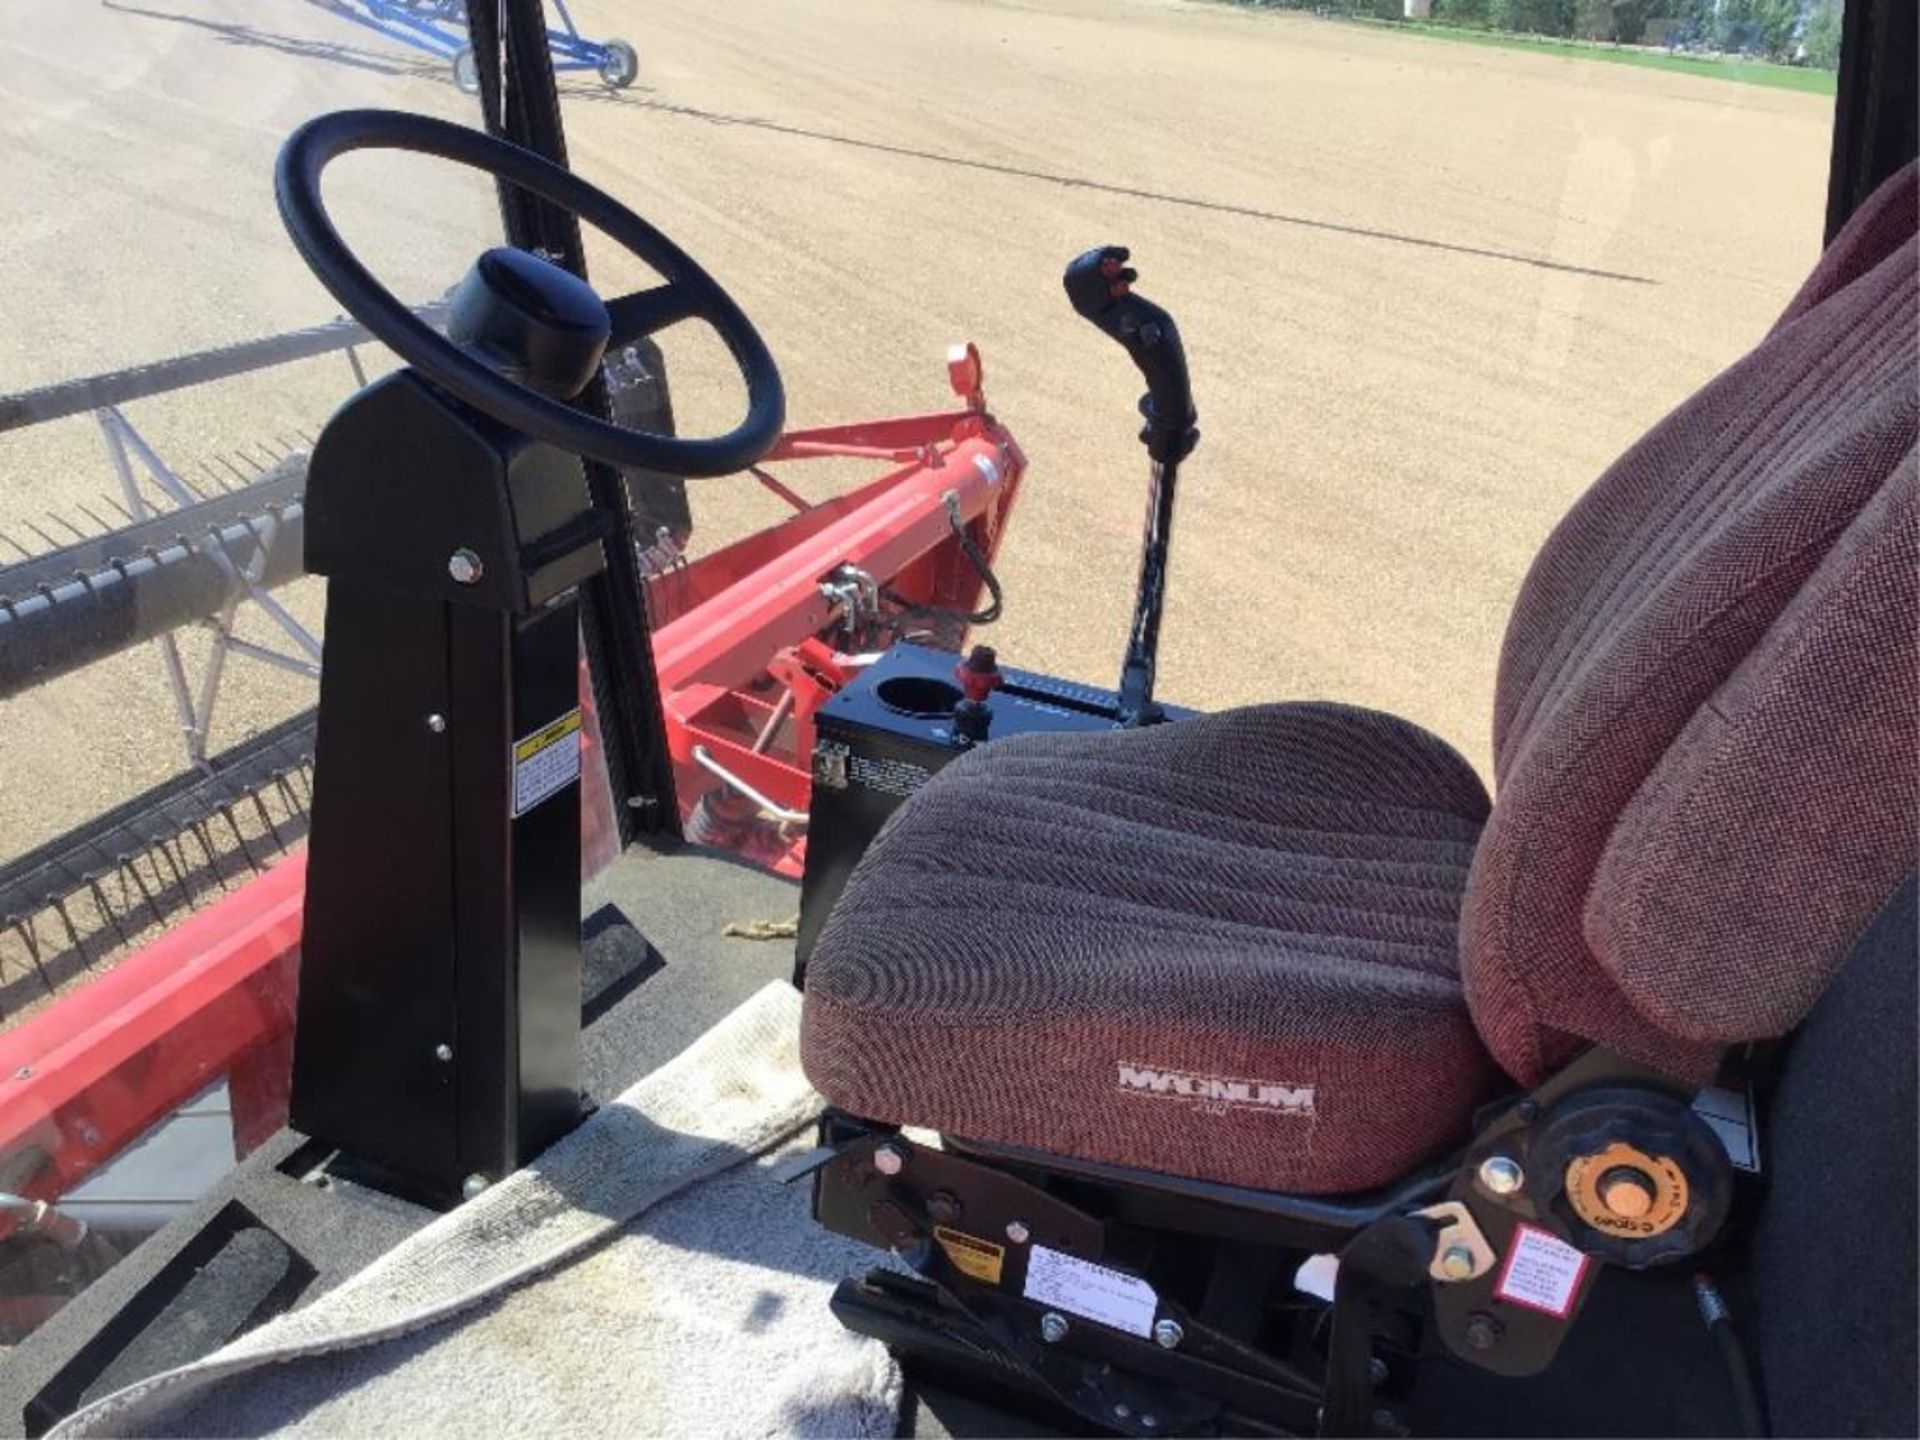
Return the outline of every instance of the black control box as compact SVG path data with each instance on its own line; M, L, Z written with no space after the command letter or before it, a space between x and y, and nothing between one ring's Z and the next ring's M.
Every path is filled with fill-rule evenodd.
M857 862L885 820L932 775L970 747L955 743L953 710L964 694L954 674L959 655L901 642L817 711L807 855L796 944L797 984L822 926ZM1113 692L1011 668L986 703L991 719L986 745L1018 733L1111 731L1117 724L1118 696ZM1167 708L1169 721L1192 712Z

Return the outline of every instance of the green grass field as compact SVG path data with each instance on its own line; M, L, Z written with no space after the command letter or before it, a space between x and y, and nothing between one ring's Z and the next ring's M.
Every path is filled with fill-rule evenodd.
M1401 22L1358 16L1339 16L1345 22L1408 34L1497 48L1695 75L1707 78L1829 96L1837 94L1835 73L1817 68L1790 66L1767 61L1715 56L1674 55L1660 49L1631 47L1479 29L1430 21ZM1228 4L1247 5L1250 0L1225 0Z
M1487 46L1556 55L1566 58L1628 65L1831 96L1836 93L1835 73L1817 68L1781 65L1770 61L1668 54L1664 51L1477 30L1430 23L1361 22L1381 24L1401 32Z

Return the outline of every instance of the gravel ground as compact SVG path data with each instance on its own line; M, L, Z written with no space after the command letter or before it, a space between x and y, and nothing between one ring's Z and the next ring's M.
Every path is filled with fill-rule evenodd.
M1001 557L1011 603L996 640L1015 663L1101 681L1115 673L1130 596L1144 486L1130 369L1063 304L1059 267L1088 244L1131 244L1148 292L1182 322L1205 438L1185 473L1161 671L1166 697L1213 707L1272 697L1336 696L1400 711L1438 730L1484 767L1493 672L1504 618L1533 550L1573 497L1627 441L1759 337L1817 252L1831 103L1811 96L1174 0L580 0L582 29L638 45L641 80L621 95L570 77L566 105L576 168L666 229L735 291L783 363L796 424L914 411L943 402L946 343L971 337L986 353L989 393L1033 461L1020 514ZM0 391L325 320L334 311L286 244L271 203L271 159L293 124L330 107L377 105L470 116L441 66L330 15L321 0L8 0L0 29ZM147 649L0 706L0 857L22 851L179 768L182 749L158 657ZM494 235L489 190L458 171L354 158L331 189L350 237L400 294L437 295ZM349 382L336 360L130 406L129 415L182 470L270 437L317 427ZM21 536L113 487L97 431L84 418L0 437L0 533ZM675 330L667 342L683 429L728 426L739 404L716 343ZM237 671L220 704L217 746L309 703L305 682L256 668ZM707 541L774 518L769 502L735 482L708 482L695 504ZM598 251L596 277L611 291L646 278ZM316 624L318 595L307 585L285 593Z

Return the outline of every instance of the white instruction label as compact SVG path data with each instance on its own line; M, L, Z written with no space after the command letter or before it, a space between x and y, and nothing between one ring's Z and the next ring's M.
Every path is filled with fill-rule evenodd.
M881 793L905 798L910 797L930 780L932 772L918 765L896 759L850 755L847 762L847 775L852 784Z
M1157 1295L1150 1285L1140 1278L1035 1244L1030 1251L1024 1289L1026 1298L1143 1338L1150 1335L1157 1307Z
M1570 1314L1589 1263L1589 1256L1545 1230L1524 1223L1517 1226L1503 1269L1493 1290L1496 1298L1563 1318Z
M578 779L581 768L581 712L576 709L518 741L513 745L513 816L517 818Z

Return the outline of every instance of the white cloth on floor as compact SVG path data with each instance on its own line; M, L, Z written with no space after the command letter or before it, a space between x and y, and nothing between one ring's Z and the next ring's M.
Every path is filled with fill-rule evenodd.
M763 989L684 1053L609 1104L536 1161L425 1228L339 1287L193 1364L152 1377L90 1405L55 1428L54 1436L153 1434L383 1433L481 1435L528 1431L584 1435L891 1436L900 1398L900 1376L882 1347L844 1332L826 1308L834 1284L878 1257L810 1223L807 1182L779 1183L779 1163L810 1142L801 1132L822 1108L797 1062L799 995L782 982Z

